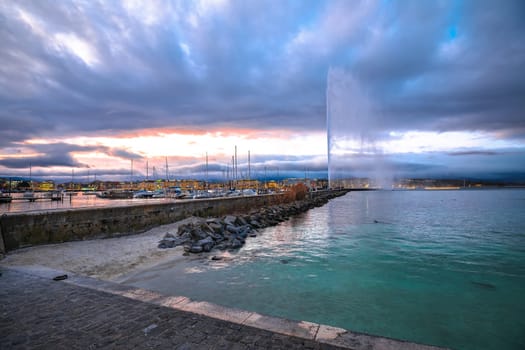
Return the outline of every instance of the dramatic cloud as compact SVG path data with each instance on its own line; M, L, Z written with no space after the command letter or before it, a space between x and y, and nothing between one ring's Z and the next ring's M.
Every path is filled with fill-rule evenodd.
M349 1L118 1L106 2L61 1L57 2L15 0L0 4L0 150L0 166L19 169L29 162L45 167L60 166L82 167L87 165L73 155L83 151L64 144L37 149L38 155L21 158L13 157L10 150L31 139L52 139L81 136L119 136L128 133L147 133L149 129L191 130L252 129L302 133L321 132L325 127L327 76L330 69L352 75L369 100L375 117L374 128L375 137L391 140L391 132L478 132L492 135L497 139L513 140L520 147L525 147L525 40L525 3L521 1ZM132 159L143 157L142 153L120 148L100 151L113 157ZM293 170L304 166L297 159L286 164ZM492 152L485 149L462 149L457 152Z

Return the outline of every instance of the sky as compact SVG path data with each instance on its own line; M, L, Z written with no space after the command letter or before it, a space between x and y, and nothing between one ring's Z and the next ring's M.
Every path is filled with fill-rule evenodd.
M525 1L388 1L305 1L233 1L223 0L189 1L38 1L0 0L0 176L18 176L66 180L138 180L147 177L204 178L208 154L208 177L226 179L237 146L238 177L327 177L327 149L331 149L331 175L358 176L386 174L390 177L432 177L525 180ZM327 147L327 125L331 142Z

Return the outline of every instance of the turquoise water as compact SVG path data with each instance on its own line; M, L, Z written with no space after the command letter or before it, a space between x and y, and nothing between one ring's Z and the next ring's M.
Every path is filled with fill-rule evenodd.
M167 265L136 276L127 283L169 294L184 295L196 299L271 315L332 325L362 332L460 349L525 349L525 190L464 190L460 191L398 191L352 192L280 225L263 231L236 254L230 263L202 263L199 268L184 273Z

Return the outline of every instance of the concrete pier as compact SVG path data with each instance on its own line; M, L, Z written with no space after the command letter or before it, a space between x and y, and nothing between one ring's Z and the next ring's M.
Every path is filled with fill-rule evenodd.
M99 238L113 237L121 235L143 232L153 227L178 221L191 216L214 216L218 217L226 214L246 212L253 209L284 203L290 201L289 197L284 193L280 194L239 197L169 201L158 203L129 205L117 207L94 207L70 209L61 209L37 212L17 213L6 213L0 216L0 254L20 248L33 245Z
M251 210L290 202L296 200L288 192L278 194L235 197L227 197L193 200L172 200L164 202L132 204L121 206L76 208L20 213L6 213L0 216L0 254L28 246L36 245L97 238L105 238L143 232L151 228L161 225L175 222L191 216L210 217L220 217L227 214L240 213L245 213ZM323 191L313 192L309 195L313 197L326 195L335 196L346 194L346 190L338 191Z

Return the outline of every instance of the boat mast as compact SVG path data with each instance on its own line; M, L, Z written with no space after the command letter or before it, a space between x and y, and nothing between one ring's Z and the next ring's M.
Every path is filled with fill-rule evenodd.
M130 180L130 190L133 190L133 159L131 159L131 165Z
M235 160L234 164L235 172L235 181L237 181L238 177L238 166L237 151L237 147L235 144L235 157L234 161Z
M29 177L30 181L30 186L32 192L33 190L32 175L32 165L30 161Z
M205 160L206 162L205 175L206 180L205 185L206 190L208 187L208 154L206 151Z
M166 155L165 160L166 176L166 182L165 189L167 192L167 188L169 184L168 169L168 160Z
M232 156L232 162L231 179L231 188L235 188L235 165L234 156Z

